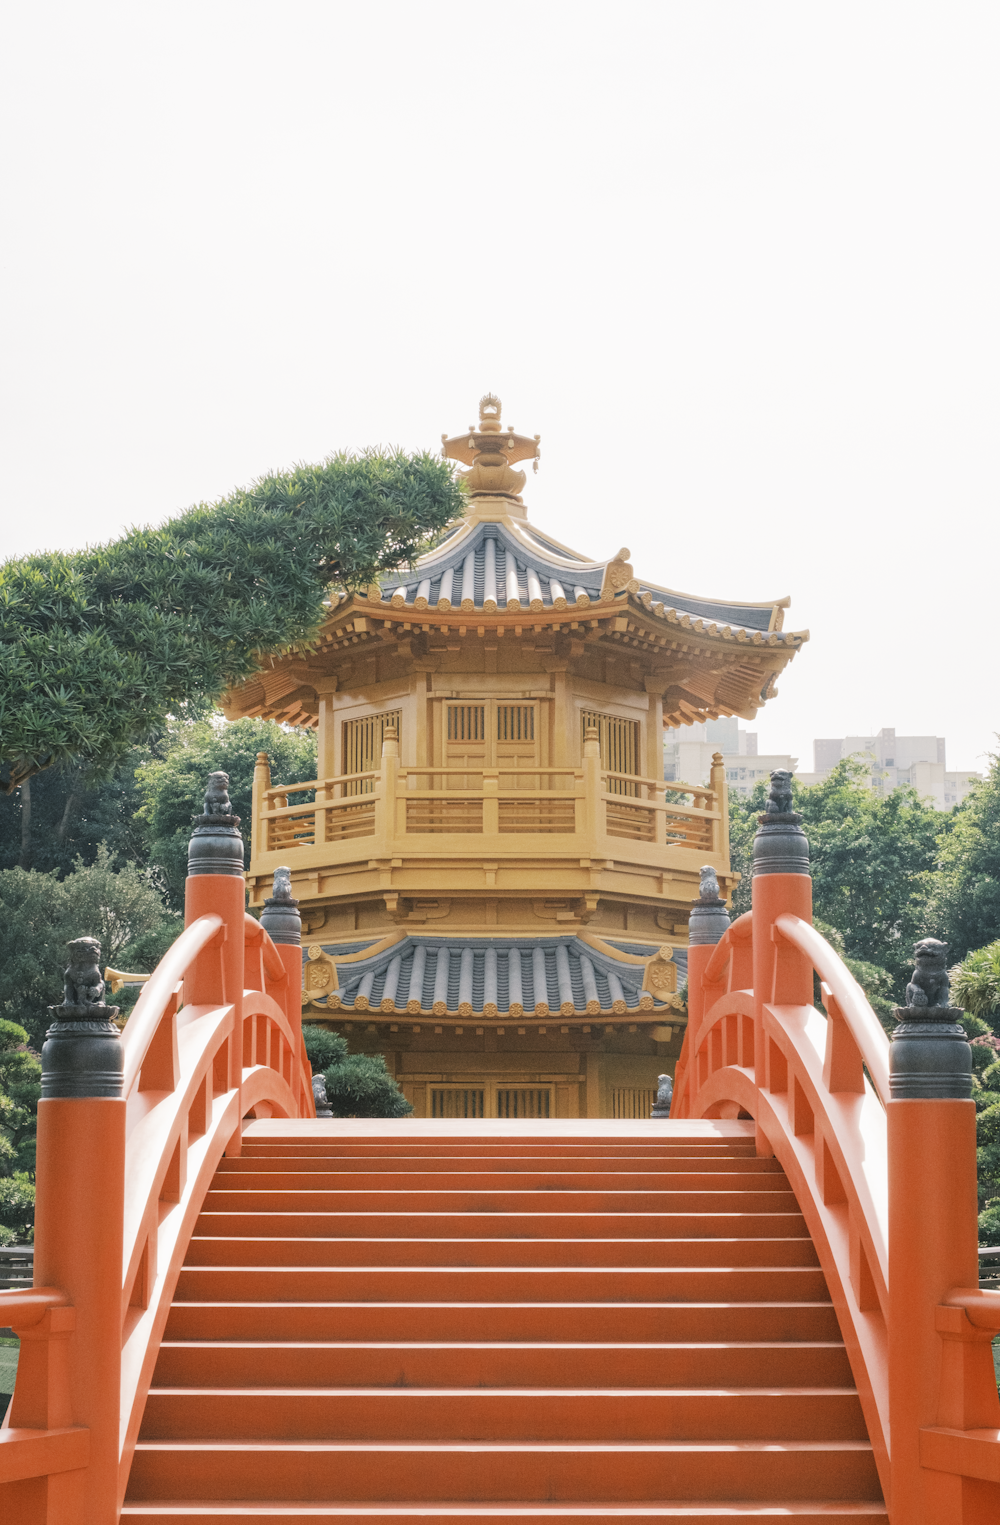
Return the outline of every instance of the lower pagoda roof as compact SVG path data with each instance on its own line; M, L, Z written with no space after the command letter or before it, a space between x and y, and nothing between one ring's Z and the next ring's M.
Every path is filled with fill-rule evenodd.
M613 941L572 935L498 938L451 938L421 934L397 935L371 943L311 944L305 958L334 965L337 988L324 995L313 995L312 1005L327 1014L371 1012L484 1019L558 1016L579 1018L642 1013L646 1021L669 1016L675 1023L681 1004L668 985L681 986L686 978L687 950L620 939ZM658 965L663 972L649 988L651 965Z

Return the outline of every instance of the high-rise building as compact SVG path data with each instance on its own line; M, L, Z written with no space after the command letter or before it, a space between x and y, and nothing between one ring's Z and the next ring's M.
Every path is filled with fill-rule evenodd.
M758 754L758 734L743 729L736 718L720 718L691 726L666 730L664 742L664 771L666 779L689 782L708 782L714 753L721 753L729 791L748 797L760 781L768 779L771 772L779 769L795 772L798 760L787 754Z
M815 739L814 744L814 774L798 774L802 783L820 782L843 759L856 758L864 762L869 785L876 793L887 794L898 787L909 784L939 809L950 809L963 800L982 775L971 771L946 771L946 738L934 736L898 736L894 728L884 728L874 735Z

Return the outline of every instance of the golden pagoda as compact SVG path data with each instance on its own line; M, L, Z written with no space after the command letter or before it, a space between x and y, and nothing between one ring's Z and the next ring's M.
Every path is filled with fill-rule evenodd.
M539 459L539 439L502 430L500 400L487 394L469 431L443 440L443 455L466 465L467 512L413 568L359 594L333 596L321 632L309 645L268 658L261 672L226 696L226 715L265 717L318 729L318 779L275 788L263 753L255 773L249 886L252 906L264 903L276 866L290 864L304 927L303 1015L342 1030L354 1051L381 1052L419 1116L648 1116L659 1073L672 1073L683 1035L687 924L703 864L715 869L723 895L732 894L725 773L717 753L708 784L663 781L663 729L724 716L753 717L807 634L781 630L787 599L748 605L689 596L636 576L626 548L602 562L583 557L528 523L518 462Z

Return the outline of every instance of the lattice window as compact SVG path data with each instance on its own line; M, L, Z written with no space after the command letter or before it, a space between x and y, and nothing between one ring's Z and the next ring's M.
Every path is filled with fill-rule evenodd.
M535 742L535 709L533 705L499 704L497 708L497 739L501 742Z
M430 1115L435 1118L482 1118L485 1114L484 1102L485 1093L483 1088L468 1088L444 1087L430 1089Z
M581 715L583 738L588 727L596 727L599 732L601 767L613 773L637 774L639 751L639 722L597 712L583 711ZM608 792L618 794L638 796L638 786L621 779L609 779Z
M649 1118L657 1095L657 1088L633 1087L625 1087L611 1089L611 1114L613 1118L626 1119Z
M485 704L454 704L447 707L447 738L449 742L475 742L480 743L485 740Z
M503 1088L497 1091L497 1116L516 1118L549 1118L552 1114L552 1096L551 1089L546 1087Z
M343 722L343 737L342 774L349 775L378 770L381 765L382 748L386 727L394 725L399 735L401 728L401 710L397 709L372 714ZM345 795L371 793L374 789L374 780L357 780L344 786Z

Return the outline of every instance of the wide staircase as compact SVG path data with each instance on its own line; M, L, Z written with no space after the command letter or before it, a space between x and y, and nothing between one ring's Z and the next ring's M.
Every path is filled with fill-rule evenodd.
M755 1154L753 1125L741 1121L634 1126L596 1122L533 1137L526 1125L460 1124L283 1124L275 1120L248 1124L239 1157L223 1160L208 1193L177 1284L135 1454L122 1519L133 1525L215 1525L224 1520L402 1522L412 1519L620 1522L637 1516L673 1522L782 1520L802 1525L886 1519L873 1456L829 1292L800 1210L778 1163Z

